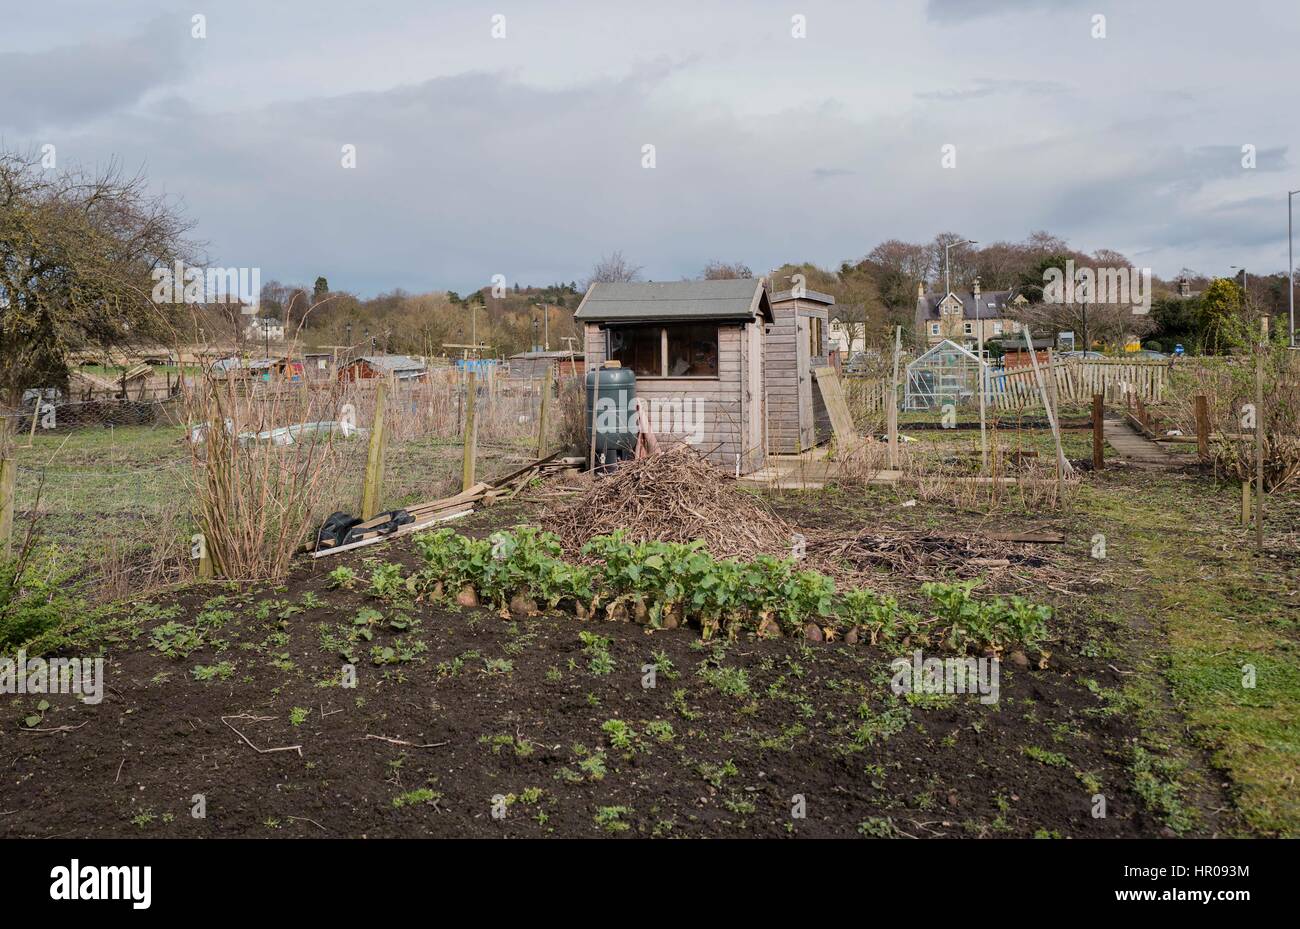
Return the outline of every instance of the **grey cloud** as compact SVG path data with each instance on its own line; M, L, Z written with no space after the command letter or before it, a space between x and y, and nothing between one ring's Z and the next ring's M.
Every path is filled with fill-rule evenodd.
M1070 91L1069 85L1054 81L1016 80L980 78L974 80L969 88L918 92L914 94L916 99L944 102L959 102L979 98L1008 94L1020 94L1038 96L1051 96L1064 94Z
M930 20L938 22L957 22L991 16L1044 11L1057 11L1063 8L1079 8L1085 6L1082 0L928 0L927 13Z
M0 112L0 126L20 130L70 125L91 118L102 117L139 101L145 94L172 81L185 67L186 44L199 42L190 38L188 19L173 18L156 20L140 31L125 38L91 41L39 51L13 51L0 53L0 87L5 87L5 103Z

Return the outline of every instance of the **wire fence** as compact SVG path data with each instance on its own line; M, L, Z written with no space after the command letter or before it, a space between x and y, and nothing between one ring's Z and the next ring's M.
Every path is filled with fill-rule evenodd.
M22 409L6 411L17 469L14 493L15 548L30 534L41 546L53 546L78 565L77 578L95 600L119 599L195 576L192 544L210 466L202 451L213 423L203 421L192 398L181 392L163 399L58 400L32 396ZM287 488L297 481L309 447L321 471L312 492L310 519L317 522L336 509L359 516L381 379L227 386L237 399L223 425L244 455L266 455ZM382 511L444 497L460 490L469 395L468 378L451 370L416 381L383 380L385 444ZM474 384L479 480L505 474L536 455L542 379L483 379ZM558 385L549 420L547 447L557 449L564 420L558 401L564 385Z

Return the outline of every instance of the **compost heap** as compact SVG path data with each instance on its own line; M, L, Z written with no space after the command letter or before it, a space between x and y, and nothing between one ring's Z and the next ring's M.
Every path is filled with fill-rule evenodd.
M758 499L735 488L732 476L710 465L688 446L682 445L623 464L609 476L597 479L591 489L573 502L548 514L547 523L569 553L576 554L590 538L623 529L630 541L703 542L714 557L751 559L759 553L789 556L795 529L764 507Z

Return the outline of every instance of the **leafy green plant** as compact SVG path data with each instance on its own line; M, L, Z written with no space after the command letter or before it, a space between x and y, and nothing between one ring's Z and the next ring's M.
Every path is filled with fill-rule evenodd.
M345 566L341 566L328 573L329 586L334 589L339 589L350 590L354 589L359 579L357 573L352 568Z

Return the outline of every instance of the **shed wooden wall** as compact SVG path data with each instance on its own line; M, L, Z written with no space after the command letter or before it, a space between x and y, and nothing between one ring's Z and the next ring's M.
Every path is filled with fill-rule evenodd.
M743 380L748 360L745 333L747 327L739 325L719 325L719 376L715 378L637 378L636 395L648 401L679 401L700 398L703 402L703 437L694 447L705 453L710 461L729 470L735 469L737 454L742 456L741 473L761 467L765 457L760 449L748 449L745 442L747 417L753 414L754 404L746 402ZM589 371L598 368L608 359L607 331L596 323L587 323L584 328L585 356ZM685 434L659 434L660 441L685 440Z
M828 364L829 308L823 304L796 299L771 304L774 320L767 330L765 375L767 403L768 451L779 454L794 454L804 450L799 433L799 385L801 376L810 384L814 429L814 445L827 441L832 434L829 413L812 378L811 371L798 371L797 317L819 318L822 322L822 339L817 353L810 355L809 368Z

